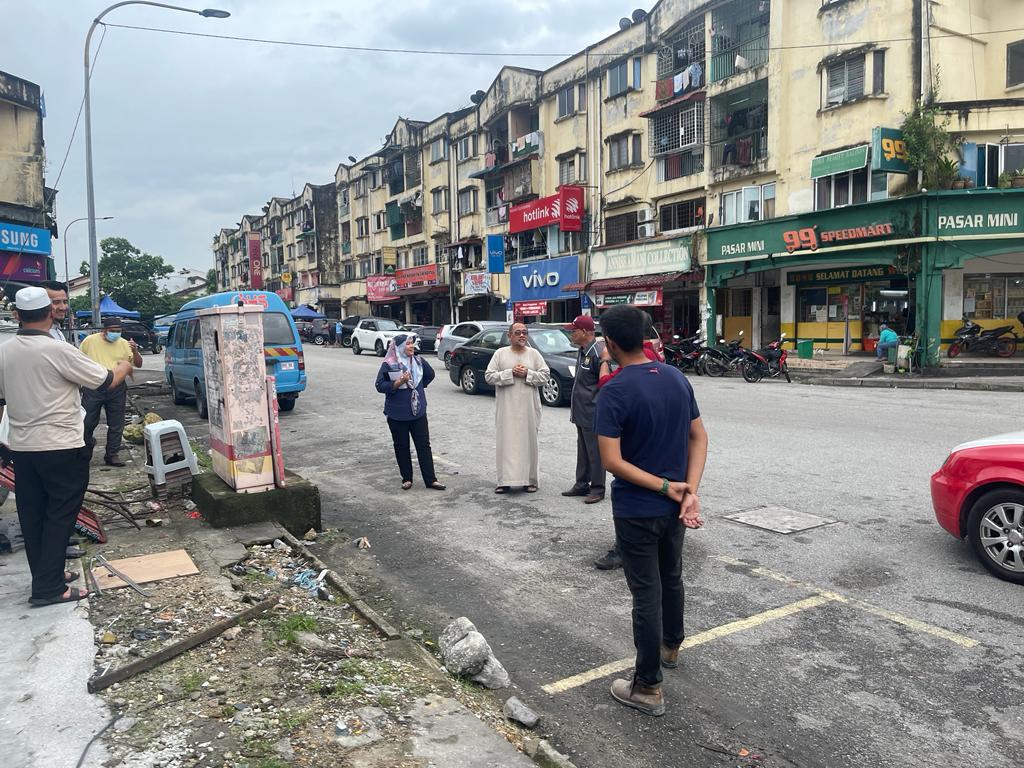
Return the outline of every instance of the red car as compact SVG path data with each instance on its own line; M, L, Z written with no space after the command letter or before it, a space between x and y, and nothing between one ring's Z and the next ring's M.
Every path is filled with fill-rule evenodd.
M964 443L954 448L941 468L931 477L931 491L933 506L939 525L959 539L967 538L980 562L997 577L1018 584L1024 584L1024 432L1017 432Z

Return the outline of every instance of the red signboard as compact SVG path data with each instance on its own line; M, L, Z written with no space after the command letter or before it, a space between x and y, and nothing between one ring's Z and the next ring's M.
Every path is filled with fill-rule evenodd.
M264 287L261 254L261 241L259 233L249 233L247 243L249 262L249 271L250 277L249 286L255 290L260 290Z
M398 289L405 289L423 286L432 286L438 284L437 263L414 267L396 270L395 279Z
M397 300L399 297L394 294L397 289L396 279L393 275L372 275L366 277L367 296L367 300L371 302L379 302Z
M282 300L287 302L293 300L293 290L290 286L276 290L275 292Z
M535 316L544 315L547 311L547 301L534 301L532 302L519 302L514 305L514 314L516 317Z
M563 231L581 231L584 205L582 186L562 186L557 194L517 205L511 207L509 214L510 233L517 233L555 224Z

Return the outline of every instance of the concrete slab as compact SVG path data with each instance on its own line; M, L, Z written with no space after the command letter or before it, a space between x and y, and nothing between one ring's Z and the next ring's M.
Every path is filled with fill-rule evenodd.
M482 765L491 768L537 768L530 758L519 752L499 734L491 729L455 699L431 696L415 701L408 714L413 724L414 735L411 740L411 757L428 759L428 764L453 768L477 768Z
M88 620L84 602L33 608L27 602L30 591L30 573L24 551L0 557L0 724L0 743L4 744L2 762L5 768L52 768L56 766L75 766L87 744L107 723L111 715L100 698L87 693L85 683L93 671L94 648L92 627ZM108 756L101 744L93 744L82 767L99 768Z
M746 525L786 535L824 526L836 523L836 520L794 510L779 506L764 506L741 511L724 516L726 519Z
M321 504L319 488L296 474L286 470L287 487L274 489L259 493L237 493L213 473L201 474L194 479L192 485L192 498L206 521L215 528L232 527L272 521L279 523L299 538L310 529L321 530Z

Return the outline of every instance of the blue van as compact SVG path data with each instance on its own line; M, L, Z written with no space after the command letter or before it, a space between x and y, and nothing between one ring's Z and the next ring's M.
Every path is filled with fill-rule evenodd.
M211 307L236 305L240 302L263 306L264 354L267 373L275 377L279 406L282 411L290 411L294 408L298 394L306 388L306 376L302 343L294 321L285 303L276 293L261 291L231 291L198 298L187 303L179 310L169 330L165 352L165 374L175 404L180 405L194 398L201 419L208 416L198 311Z

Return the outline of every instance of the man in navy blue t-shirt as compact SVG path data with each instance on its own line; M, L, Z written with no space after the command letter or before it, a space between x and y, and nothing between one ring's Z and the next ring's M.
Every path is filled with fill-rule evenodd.
M621 703L654 716L665 714L661 667L676 668L683 636L683 588L681 578L681 554L685 528L702 527L697 491L705 464L708 439L689 382L677 368L648 360L643 351L645 315L633 306L612 307L601 316L601 325L608 350L622 368L603 388L598 399L595 425L603 465L615 478L612 484L612 503L616 540L633 600L633 634L637 655L633 680L616 680L611 687L612 696Z

